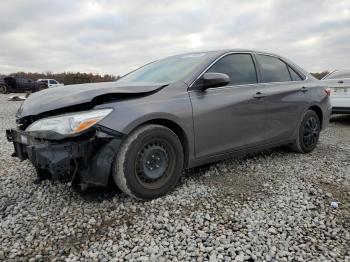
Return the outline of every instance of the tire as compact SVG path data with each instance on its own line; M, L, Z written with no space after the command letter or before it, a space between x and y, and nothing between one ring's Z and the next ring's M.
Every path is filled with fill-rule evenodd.
M41 91L47 88L47 86L45 85L39 85L37 89L37 91Z
M318 116L315 111L311 110L307 110L304 114L301 122L299 128L298 135L296 139L296 140L291 148L294 151L300 153L308 153L312 152L315 148L317 144L319 137L321 129L321 125L320 120Z
M3 85L0 85L0 94L6 94L7 92L7 87Z
M35 167L37 175L37 182L46 180L51 179L52 175L51 174L48 170L40 169L42 168Z
M124 193L137 199L148 200L156 198L164 195L174 188L180 177L183 169L184 155L182 145L176 134L168 128L158 125L151 124L139 127L135 130L123 141L114 161L112 169L112 175L117 185Z

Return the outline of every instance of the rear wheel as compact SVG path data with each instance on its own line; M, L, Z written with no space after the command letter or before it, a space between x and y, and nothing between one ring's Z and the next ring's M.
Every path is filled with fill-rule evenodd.
M37 91L41 91L47 88L47 86L45 85L39 85L39 88L38 86Z
M177 135L168 128L158 125L145 125L132 132L125 140L122 144L114 162L112 172L115 181L118 187L125 193L133 197L146 200L153 199L166 194L176 185L180 177L183 167L184 157L182 145Z
M0 85L0 94L6 94L7 92L7 87L3 85Z
M291 147L294 151L302 153L307 153L312 152L315 148L317 144L319 137L321 129L320 119L319 118L315 111L311 110L308 110L304 115L300 125L299 128L298 136L293 146Z

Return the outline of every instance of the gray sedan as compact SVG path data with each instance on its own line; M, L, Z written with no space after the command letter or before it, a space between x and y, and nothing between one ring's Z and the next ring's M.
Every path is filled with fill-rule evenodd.
M176 185L183 170L224 159L232 156L284 145L300 153L310 153L316 146L320 131L328 125L331 109L329 91L324 85L298 66L284 58L270 53L236 49L185 54L173 56L150 63L126 75L116 82L77 85L45 90L31 95L22 105L17 114L18 129L7 130L7 138L14 143L15 156L23 160L28 158L36 168L39 181L46 179L65 181L85 189L90 186L105 186L112 180L125 193L138 199L152 199L166 194Z

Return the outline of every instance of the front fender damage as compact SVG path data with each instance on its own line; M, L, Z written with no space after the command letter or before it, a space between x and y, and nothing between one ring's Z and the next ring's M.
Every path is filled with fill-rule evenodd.
M69 139L59 140L45 139L32 136L25 132L17 130L7 130L7 136L8 140L14 143L15 152L13 156L18 157L22 160L28 159L38 169L48 171L51 175L51 180L56 181L76 183L80 185L83 189L89 186L107 186L113 161L123 137L123 134L102 127L98 127L94 130L81 136Z

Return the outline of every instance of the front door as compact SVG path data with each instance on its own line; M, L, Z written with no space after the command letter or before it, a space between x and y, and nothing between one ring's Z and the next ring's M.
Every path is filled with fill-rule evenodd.
M226 86L214 88L210 88L204 91L189 91L193 109L193 116L195 136L195 143L196 157L201 158L244 148L257 146L264 143L264 137L266 105L264 98L258 95L263 92L261 84L258 84L258 79L253 57L248 53L233 53L225 56L219 60L206 71L211 72L224 73L230 76L231 82Z

